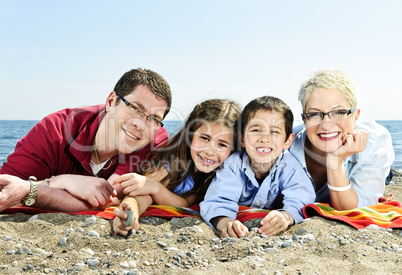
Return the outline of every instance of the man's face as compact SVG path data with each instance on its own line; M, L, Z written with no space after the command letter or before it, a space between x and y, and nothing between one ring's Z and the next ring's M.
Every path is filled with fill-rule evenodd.
M115 93L111 93L107 101L107 105L106 109L109 115L108 118L108 144L120 153L129 154L142 148L152 140L160 127L148 118L153 118L159 121L162 121L167 107L167 104L165 100L156 96L146 85L139 85L128 95L124 96L124 99L132 106L128 106L121 100L116 103L118 97ZM145 115L141 117L138 111L139 110ZM132 107L133 106L137 109L137 111Z

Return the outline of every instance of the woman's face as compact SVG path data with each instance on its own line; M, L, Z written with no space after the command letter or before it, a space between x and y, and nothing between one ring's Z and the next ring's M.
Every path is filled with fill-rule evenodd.
M341 117L337 120L331 119L326 115L318 122L312 122L307 119L303 122L305 123L307 136L313 147L313 151L320 153L328 153L336 151L342 144L342 138L355 128L355 124L359 116L360 110L356 110L355 112ZM306 103L305 113L311 113L320 112L324 113L339 110L349 110L352 108L350 104L341 92L324 88L318 88L312 92Z

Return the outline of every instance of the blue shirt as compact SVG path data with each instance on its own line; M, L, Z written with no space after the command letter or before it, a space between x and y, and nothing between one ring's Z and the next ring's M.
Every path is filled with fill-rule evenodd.
M269 209L279 208L288 212L293 218L296 224L303 220L302 209L305 205L314 202L315 194L311 181L296 159L286 150L283 151L271 169L269 175L259 184L251 167L249 158L245 150L234 153L228 158L217 172L207 191L204 201L200 203L201 217L211 226L211 219L221 216L225 216L235 220L240 205L262 209L262 208Z
M194 182L190 174L187 174L187 175L184 179L175 189L173 193L179 195L191 190L193 187L194 186ZM166 169L170 172L170 168L168 163L166 162L163 163Z
M362 207L377 204L379 197L383 196L385 185L385 179L388 175L390 171L390 167L394 160L394 151L390 134L383 126L373 121L366 121L358 120L355 129L361 131L368 132L368 139L365 150L359 153L353 155L345 159L343 163L345 170L353 188L357 192L359 199L358 207ZM295 139L292 144L290 151L299 161L310 178L312 179L311 175L308 173L305 160L304 146L306 138L306 129L303 127L296 135ZM326 183L316 194L316 201L330 203L330 194Z

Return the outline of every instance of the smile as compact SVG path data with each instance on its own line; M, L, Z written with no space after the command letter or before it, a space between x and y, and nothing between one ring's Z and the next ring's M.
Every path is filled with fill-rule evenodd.
M263 153L268 153L272 151L274 149L270 148L263 147L259 147L255 149L258 151L256 152Z
M323 140L330 140L338 137L340 133L339 132L335 132L333 133L324 133L318 134L318 137Z
M207 159L199 155L199 158L208 165L212 165L212 164L216 163L216 161Z
M139 140L140 138L127 131L126 129L122 128L125 133L130 137L134 139Z

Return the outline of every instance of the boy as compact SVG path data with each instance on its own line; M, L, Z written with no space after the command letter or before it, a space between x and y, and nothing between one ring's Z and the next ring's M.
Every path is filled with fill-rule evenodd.
M221 237L242 237L248 233L247 227L235 219L238 211L238 204L255 208L264 208L269 209L280 208L269 213L260 221L261 226L258 230L259 234L274 235L287 229L289 225L299 223L303 218L301 211L304 205L314 202L315 194L311 181L299 163L288 151L294 138L292 131L293 115L289 107L280 99L268 96L264 96L253 100L245 107L241 116L241 145L243 150L235 153L229 157L218 171L207 192L204 201L200 203L202 217L209 225L213 226L221 232Z

